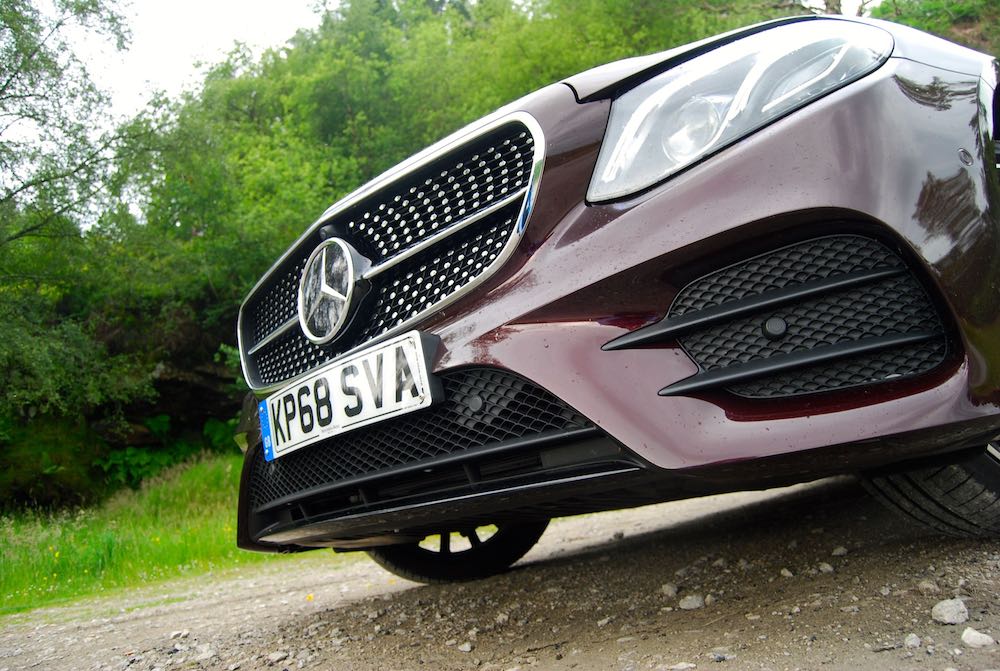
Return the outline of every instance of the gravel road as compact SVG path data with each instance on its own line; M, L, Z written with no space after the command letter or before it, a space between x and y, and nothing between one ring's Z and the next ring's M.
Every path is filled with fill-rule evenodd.
M19 669L274 669L398 670L407 669L612 669L616 670L747 669L1000 669L1000 649L989 637L1000 638L1000 543L946 539L911 528L883 510L852 479L838 479L766 492L736 494L555 521L535 549L508 574L464 585L422 587L390 576L362 556L333 558L329 552L313 552L288 561L148 587L136 591L0 619L0 671ZM945 625L932 619L932 609L945 600L969 621Z

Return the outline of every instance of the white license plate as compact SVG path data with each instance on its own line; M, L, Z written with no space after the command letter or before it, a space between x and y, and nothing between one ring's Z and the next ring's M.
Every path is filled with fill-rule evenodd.
M275 393L258 404L265 459L269 461L316 442L347 431L429 406L435 399L433 379L429 377L425 351L419 331L411 331L326 366Z

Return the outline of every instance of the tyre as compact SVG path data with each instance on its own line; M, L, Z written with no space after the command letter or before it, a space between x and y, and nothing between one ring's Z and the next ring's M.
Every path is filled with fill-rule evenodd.
M545 520L540 522L508 523L487 527L465 528L433 535L418 543L384 546L368 550L368 555L381 566L392 573L412 581L432 584L474 580L503 572L530 550L538 541L549 523Z
M1000 445L991 444L982 450L962 453L960 459L951 464L917 468L912 470L888 474L869 475L865 480L866 487L875 498L910 519L938 532L961 537L1000 537Z

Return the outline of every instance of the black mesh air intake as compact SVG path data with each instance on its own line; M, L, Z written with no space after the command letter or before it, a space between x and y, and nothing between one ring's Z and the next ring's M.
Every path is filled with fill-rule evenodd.
M638 347L657 342L678 341L699 368L697 374L659 390L661 395L687 395L720 387L742 396L754 398L787 397L885 382L920 375L942 364L948 353L947 328L929 295L897 252L873 238L843 234L808 240L740 262L695 280L680 291L663 320L629 333L604 345L605 351Z
M733 318L721 320L680 337L680 343L705 374L725 375L723 371L761 371L760 375L733 378L725 387L735 394L758 398L783 397L852 387L914 376L932 369L944 361L947 349L944 325L927 293L906 266L900 256L882 243L863 236L841 235L806 241L739 263L695 281L679 293L667 316L692 318L706 310L730 309ZM788 298L755 310L740 312L741 304L751 306L783 295Z
M254 464L249 484L250 507L257 509L270 503L311 489L374 474L389 473L400 467L432 462L437 458L480 448L501 446L532 437L554 436L593 427L589 421L548 392L527 380L510 372L488 368L466 368L439 375L444 391L444 401L430 408L392 420L365 427L302 449L267 463L262 457Z

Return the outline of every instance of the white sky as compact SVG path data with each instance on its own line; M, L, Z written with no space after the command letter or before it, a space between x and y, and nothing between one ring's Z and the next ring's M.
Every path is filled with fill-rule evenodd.
M94 51L89 67L96 83L113 95L113 111L116 116L130 115L140 110L155 90L163 90L172 96L197 85L202 71L195 63L208 65L221 61L237 41L246 43L258 56L265 48L282 46L298 29L318 27L320 17L314 10L318 0L134 0L123 9L132 34L129 51L119 53L108 47L91 46Z

